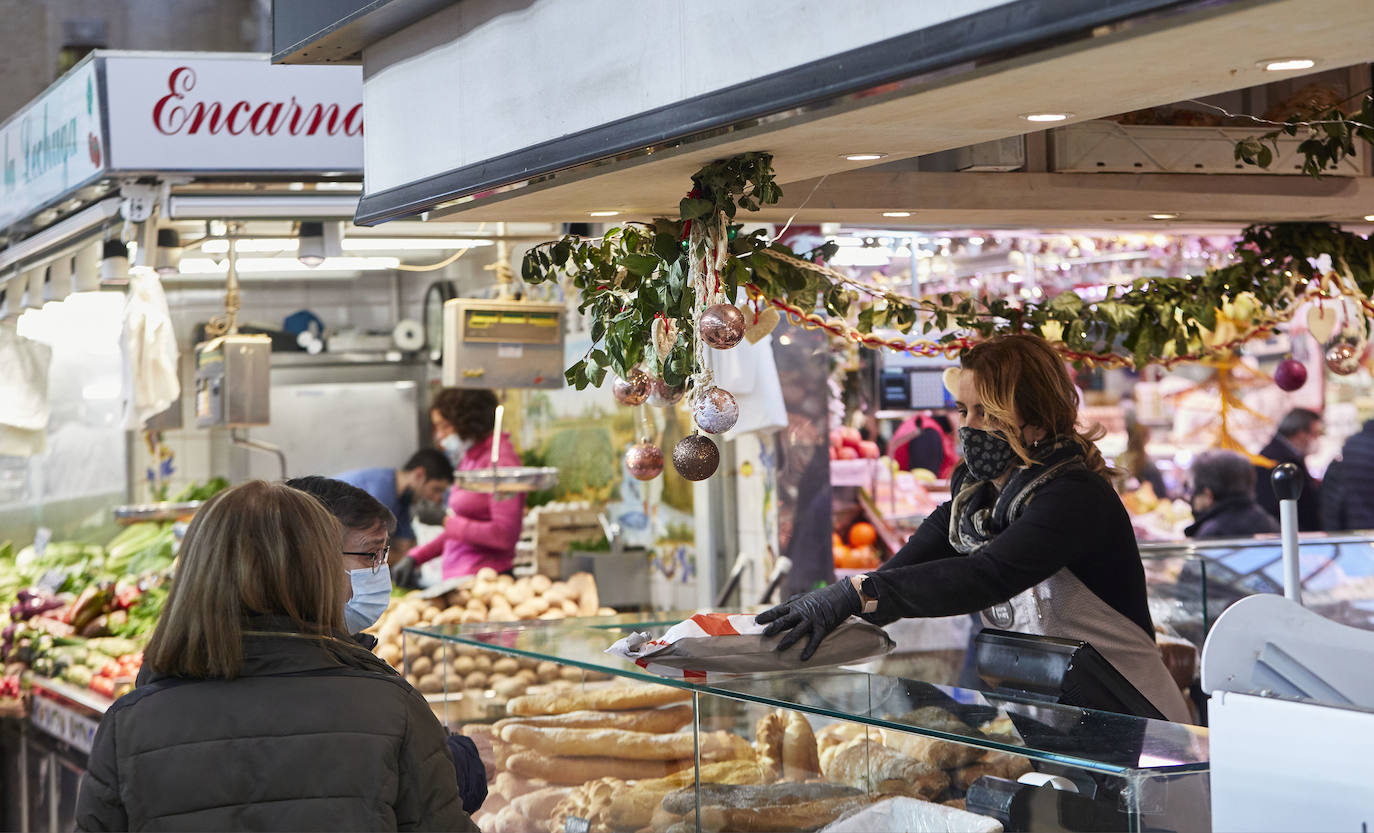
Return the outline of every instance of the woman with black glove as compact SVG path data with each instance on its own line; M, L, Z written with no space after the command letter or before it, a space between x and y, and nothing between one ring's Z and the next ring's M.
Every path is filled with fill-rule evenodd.
M882 625L901 618L951 616L981 611L991 627L1088 641L1170 720L1187 721L1189 712L1155 645L1153 624L1147 606L1144 574L1130 520L1107 477L1108 468L1094 443L1103 431L1080 432L1077 427L1078 394L1057 352L1041 337L1017 334L997 338L969 349L954 384L964 458L951 477L952 499L936 509L896 555L877 570L793 599L757 616L769 635L785 632L779 650L806 639L802 660L809 659L823 639L851 614Z

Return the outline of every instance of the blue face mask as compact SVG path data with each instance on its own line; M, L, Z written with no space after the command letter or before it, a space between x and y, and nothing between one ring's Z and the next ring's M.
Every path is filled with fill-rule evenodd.
M374 573L371 568L363 568L349 571L353 594L345 607L345 625L350 634L358 633L375 624L389 604L392 584L388 565L384 565Z

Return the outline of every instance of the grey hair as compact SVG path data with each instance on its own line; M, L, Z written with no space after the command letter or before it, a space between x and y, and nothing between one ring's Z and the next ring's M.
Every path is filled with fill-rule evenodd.
M1256 478L1255 466L1245 457L1233 451L1217 449L1200 453L1194 460L1191 470L1191 476L1194 493L1208 489L1216 500L1254 494Z

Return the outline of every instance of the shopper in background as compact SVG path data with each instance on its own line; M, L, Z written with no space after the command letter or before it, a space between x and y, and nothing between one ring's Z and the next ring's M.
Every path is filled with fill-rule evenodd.
M395 571L397 583L402 586L415 586L419 565L441 556L444 580L474 574L483 567L491 567L499 573L511 571L524 510L524 494L505 496L468 491L455 487L449 491L448 512L442 533L432 541L413 549L408 557L398 562ZM493 392L485 389L446 388L436 392L430 413L435 443L447 453L458 472L490 467L492 463L492 442L499 442L498 466L507 467L520 466L520 460L508 436L493 437L495 412L498 402Z
M345 607L345 623L354 640L367 650L375 650L377 638L361 631L375 624L390 603L391 583L387 565L387 531L394 523L391 512L371 495L359 488L343 481L319 476L307 476L286 481L286 485L312 495L344 526L343 558L352 586L352 595ZM450 753L454 762L464 809L471 814L480 808L487 795L485 768L475 743L465 736L448 733L447 738Z
M1187 722L1190 713L1156 646L1142 566L1129 516L1105 474L1109 471L1094 443L1102 431L1080 432L1076 426L1079 399L1059 354L1041 337L1020 334L993 338L966 351L955 384L965 459L956 467L951 483L953 499L937 508L895 556L874 572L846 579L767 610L757 617L768 635L787 632L777 645L782 650L805 638L801 659L808 660L825 636L851 615L862 615L879 625L909 617L941 617L982 611L991 627L1088 641L1167 718Z
M899 424L889 443L889 454L902 470L926 469L941 479L948 479L958 461L954 428L947 416L926 411L915 414Z
M1151 435L1150 428L1132 419L1128 419L1126 428L1127 432L1127 448L1118 460L1118 464L1141 485L1150 484L1156 496L1161 499L1169 499L1169 493L1160 469L1149 456L1146 449Z
M359 469L335 475L336 479L360 488L381 502L395 517L395 529L391 539L389 563L394 564L405 556L417 541L411 520L411 505L416 496L433 503L442 501L444 493L453 484L453 467L444 453L436 449L426 448L417 451L398 469L383 467Z
M252 481L221 493L199 508L186 533L166 606L143 656L151 679L114 703L101 720L78 795L75 822L79 830L478 830L462 807L443 729L424 699L388 666L348 638L342 624L351 584L339 561L341 526L313 497L281 484Z
M1361 430L1348 438L1343 446L1340 459L1331 464L1322 483L1321 494L1322 528L1331 531L1374 529L1374 419L1365 422Z
M1232 451L1218 449L1204 452L1196 457L1190 470L1191 490L1190 502L1194 516L1194 523L1185 529L1185 535L1191 538L1241 537L1280 531L1278 521L1255 502L1255 468L1245 456Z
M1309 409L1295 408L1283 417L1273 439L1259 453L1277 465L1287 463L1295 464L1302 474L1303 490L1297 502L1299 531L1317 531L1321 529L1321 502L1318 483L1310 476L1304 459L1315 450L1324 429L1321 415ZM1275 518L1279 516L1278 500L1273 491L1270 478L1273 467L1257 467L1256 497L1258 504Z

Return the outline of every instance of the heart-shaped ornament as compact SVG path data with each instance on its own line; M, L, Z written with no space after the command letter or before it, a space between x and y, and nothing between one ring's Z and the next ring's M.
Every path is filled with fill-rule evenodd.
M1307 317L1307 326L1310 333L1320 344L1326 345L1336 328L1339 316L1335 305L1318 304L1310 307Z
M775 329L780 320L780 316L776 309L770 306L759 312L756 321L751 311L745 311L746 322L753 322L747 324L744 335L751 344L756 344Z

